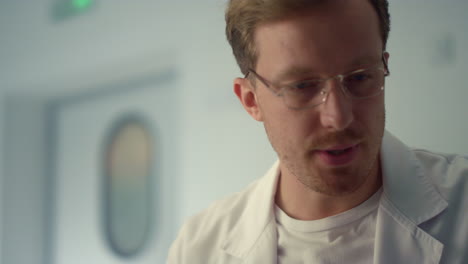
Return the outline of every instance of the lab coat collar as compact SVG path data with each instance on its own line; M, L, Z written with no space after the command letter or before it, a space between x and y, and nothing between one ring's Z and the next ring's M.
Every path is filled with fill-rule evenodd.
M277 185L279 177L279 161L277 161L265 175L256 182L246 204L246 208L240 216L237 224L233 229L226 241L222 246L226 253L247 261L242 263L276 263L277 236L276 229L276 222L273 210Z
M434 217L444 210L448 204L443 198L433 185L430 180L413 151L391 134L386 131L382 143L381 160L382 168L384 197L399 211L414 224L418 225Z
M383 181L383 195L380 207L377 228L382 227L386 232L376 233L376 263L385 263L385 260L402 247L406 246L406 252L420 246L425 254L434 248L434 253L431 259L439 259L443 248L442 244L417 227L421 223L428 220L437 215L447 207L447 203L437 191L428 178L416 157L414 152L388 132L385 132L382 144L381 158ZM279 176L279 162L276 162L266 174L254 187L244 210L235 226L222 247L226 253L244 260L244 263L276 263L277 240L276 223L273 209L275 201L274 199ZM417 242L410 245L404 245L398 242L398 237L392 238L391 228L385 228L385 226L391 226L395 228L394 236L405 232ZM393 247L395 251L389 250Z
M409 148L388 132L386 132L383 139L381 155L383 190L377 218L374 254L374 263L439 263L443 251L444 245L422 229L418 225L440 214L448 205L432 183L413 150Z

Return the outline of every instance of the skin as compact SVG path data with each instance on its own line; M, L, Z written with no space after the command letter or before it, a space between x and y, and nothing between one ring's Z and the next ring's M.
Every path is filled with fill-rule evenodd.
M338 80L331 80L326 83L329 91L326 102L313 108L298 110L288 108L280 97L274 94L260 82L238 77L234 82L234 91L247 112L257 121L263 122L268 137L280 160L280 175L276 195L276 204L291 217L302 220L314 220L337 214L350 209L365 201L381 187L381 179L379 161L379 153L385 125L384 93L372 98L356 100L345 95ZM259 53L257 64L255 71L273 83L283 83L309 78L325 78L357 69L371 66L381 62L383 45L379 29L379 23L377 15L368 1L354 0L345 1L329 1L314 8L279 20L262 24L255 30L255 43ZM332 149L338 146L358 144L356 156L351 162L341 166L330 165L320 157L320 150ZM390 56L385 52L386 59Z

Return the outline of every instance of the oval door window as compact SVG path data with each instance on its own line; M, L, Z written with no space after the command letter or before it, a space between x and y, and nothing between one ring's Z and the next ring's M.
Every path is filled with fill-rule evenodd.
M105 189L105 228L110 245L114 251L120 255L129 256L136 254L144 245L147 239L150 227L151 214L151 183L150 185L151 176L152 146L153 146L150 133L145 124L137 119L130 119L126 118L116 125L111 134L106 148Z

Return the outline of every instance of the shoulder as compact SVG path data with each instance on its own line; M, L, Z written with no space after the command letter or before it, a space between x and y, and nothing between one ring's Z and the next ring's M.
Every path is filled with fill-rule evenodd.
M221 250L221 246L236 224L239 217L243 214L250 197L253 195L259 180L257 180L249 185L247 188L240 192L232 194L220 200L216 201L203 211L191 217L184 223L171 247L169 254L169 263L199 263L193 261L203 256L204 260L203 263L210 263L206 258L215 258L217 250Z
M426 175L428 175L432 182L438 189L441 194L447 199L449 200L452 192L459 188L468 188L468 156L453 154L437 153L415 148L414 152L417 158L420 162L424 170ZM459 194L461 195L465 192Z
M231 258L235 258L232 254L227 252L228 248L233 246L229 242L239 245L239 238L252 242L260 234L256 234L269 222L271 215L271 209L278 176L278 162L276 162L263 177L259 178L248 186L243 191L231 195L210 205L209 207L185 222L176 239L173 243L169 252L168 263L231 263Z
M415 150L415 154L421 163L426 175L428 175L432 183L441 195L447 201L448 205L443 212L420 226L422 228L432 235L445 245L443 258L447 260L451 259L450 263L463 263L464 254L468 240L468 209L468 178L468 157L460 155L450 154L435 153L424 150Z

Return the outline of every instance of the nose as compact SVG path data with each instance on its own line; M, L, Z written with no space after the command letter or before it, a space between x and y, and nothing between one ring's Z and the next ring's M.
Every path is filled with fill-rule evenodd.
M323 127L336 131L340 131L345 129L352 123L354 119L352 106L352 102L351 98L347 97L342 88L341 80L336 79L328 80L328 88L325 95L324 102L319 106L320 116L320 121Z

